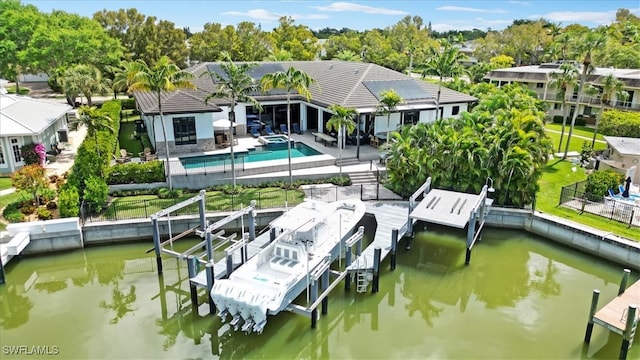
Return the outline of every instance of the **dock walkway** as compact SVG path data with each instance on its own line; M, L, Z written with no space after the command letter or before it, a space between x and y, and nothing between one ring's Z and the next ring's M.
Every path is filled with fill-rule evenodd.
M616 297L594 315L594 322L610 330L622 335L625 331L626 323L626 316L629 305L633 304L640 305L640 280L638 280L620 295ZM640 320L640 312L636 312L636 322Z
M373 241L370 244L362 253L359 257L355 259L347 269L349 271L373 270L374 264L374 250L379 247L381 250L381 255L380 262L391 252L392 229L396 228L399 230L398 237L399 241L406 232L406 226L408 219L408 212L409 206L408 202L381 203L375 202L367 203L367 208L366 212L375 215L377 222L377 227Z

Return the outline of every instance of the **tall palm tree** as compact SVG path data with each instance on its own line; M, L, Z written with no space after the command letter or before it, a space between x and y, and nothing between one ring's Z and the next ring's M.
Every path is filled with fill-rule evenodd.
M383 115L387 115L387 142L389 139L389 134L390 120L391 114L397 110L398 105L404 102L404 99L393 89L389 89L381 92L379 96L379 102L376 108L376 112Z
M429 55L427 62L422 65L422 76L433 75L438 76L439 80L436 101L436 121L440 115L440 101L442 82L444 77L454 77L460 75L463 71L460 61L465 57L464 54L460 53L458 48L446 40L442 39L440 42L440 49L433 48L429 48Z
M568 63L563 63L560 67L561 72L553 72L549 75L551 79L548 86L555 86L556 90L556 99L560 99L562 102L562 125L560 139L557 152L560 152L566 124L567 112L566 96L569 89L573 90L577 84L577 81L579 74L578 70L574 64Z
M139 66L128 89L130 91L138 91L151 92L156 95L159 115L163 133L163 138L165 146L165 156L166 160L165 165L169 189L172 189L172 183L169 159L169 148L166 127L162 110L162 93L175 91L179 89L195 89L196 87L191 81L194 76L190 73L182 70L166 56L162 56L152 67L142 60L138 60Z
M214 77L215 81L218 86L217 90L208 95L205 99L205 103L214 98L230 99L229 117L230 123L230 148L232 179L232 186L236 188L233 130L235 123L235 108L237 103L241 102L250 104L261 112L262 108L259 102L249 94L259 91L259 87L255 80L247 73L257 65L254 63L241 63L237 64L232 61L231 56L228 52L221 52L223 62L219 64L224 74L219 74L215 72L205 72L202 76L208 75Z
M114 91L114 99L118 98L117 97L117 93L123 91L127 91L133 83L135 79L135 75L141 70L141 66L140 62L134 61L122 61L119 67L113 66L109 66L108 69L113 75L114 77L111 83L112 90Z
M578 91L575 110L573 114L563 158L566 159L568 153L570 142L578 112L579 106L582 99L583 90L586 83L587 74L592 71L591 56L593 50L598 49L605 43L606 39L605 28L600 28L598 29L589 31L584 35L583 39L577 40L575 49L577 56L582 57L582 71Z
M98 143L97 132L100 131L107 131L113 134L115 130L111 124L113 121L108 115L96 107L94 106L81 105L78 111L78 123L86 127L88 136L94 138L98 157L100 159L100 148Z
M264 75L261 80L261 88L266 92L272 89L282 89L286 91L287 95L287 129L291 130L291 94L294 90L308 101L311 99L311 94L309 88L316 80L303 71L290 66L286 71L279 71ZM287 140L288 158L288 165L290 186L293 185L291 158L291 142Z
M596 119L595 128L593 134L591 147L594 147L599 124L604 112L605 105L613 107L613 100L625 100L629 97L629 93L624 90L625 83L618 79L611 73L601 80L600 85L602 87L601 104L600 111Z
M339 171L340 177L342 174L342 149L344 146L344 142L346 135L351 133L355 130L356 126L355 122L353 121L353 117L357 115L356 109L348 108L337 104L335 104L328 107L333 114L325 126L329 130L334 130L338 132L339 136L338 142L339 144L339 156L340 160Z

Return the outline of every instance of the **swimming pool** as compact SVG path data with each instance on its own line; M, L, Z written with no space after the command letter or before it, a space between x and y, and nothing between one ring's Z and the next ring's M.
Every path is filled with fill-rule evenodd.
M260 136L258 139L259 142L264 145L268 149L272 150L277 149L287 149L287 140L291 141L292 148L296 142L293 140L289 140L289 137L286 135L269 135L267 136Z
M264 146L261 146L247 152L236 152L234 158L237 163L257 162L273 160L287 159L288 153L286 146L282 148L274 149L270 149ZM203 167L216 166L223 166L230 163L230 154L218 154L214 155L209 155L190 157L180 158L180 161L185 169L195 169ZM294 158L318 155L322 154L304 143L295 143L291 148L291 157Z

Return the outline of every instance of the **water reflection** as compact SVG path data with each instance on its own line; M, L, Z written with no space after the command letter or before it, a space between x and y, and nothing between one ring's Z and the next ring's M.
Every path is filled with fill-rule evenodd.
M20 293L18 286L6 284L6 291L0 291L0 328L7 330L19 327L29 321L29 314L34 305L32 301L24 293Z

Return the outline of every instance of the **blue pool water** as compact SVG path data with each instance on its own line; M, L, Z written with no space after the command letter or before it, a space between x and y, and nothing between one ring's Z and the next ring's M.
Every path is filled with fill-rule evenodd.
M284 159L288 159L286 141L281 148L275 148L258 147L248 152L238 152L234 154L236 163L246 162L255 162ZM209 155L181 158L180 161L185 169L193 169L212 166L222 166L230 163L230 154L218 154L214 155ZM296 143L291 149L291 158L320 155L321 153L302 143Z

